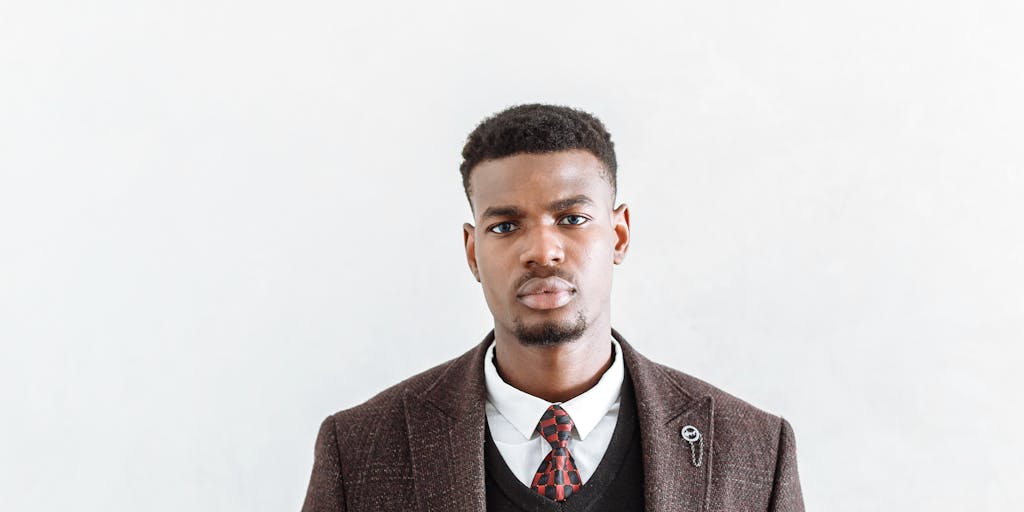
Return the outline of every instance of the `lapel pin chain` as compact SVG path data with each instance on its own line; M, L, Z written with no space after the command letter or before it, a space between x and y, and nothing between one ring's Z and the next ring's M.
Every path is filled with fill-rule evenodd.
M702 465L703 455L703 441L702 436L698 429L691 425L687 425L681 429L681 437L689 444L691 451L691 461L695 467L699 467Z

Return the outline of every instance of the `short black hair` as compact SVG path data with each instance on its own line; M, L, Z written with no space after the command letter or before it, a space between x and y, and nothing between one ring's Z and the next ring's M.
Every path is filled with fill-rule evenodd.
M602 122L592 114L564 106L541 104L525 104L511 107L483 120L470 134L462 151L463 161L460 167L465 194L470 201L470 175L473 168L483 161L497 159L522 153L546 153L570 150L587 150L603 163L605 177L611 185L614 197L617 186L616 179L617 165L613 142L609 133Z

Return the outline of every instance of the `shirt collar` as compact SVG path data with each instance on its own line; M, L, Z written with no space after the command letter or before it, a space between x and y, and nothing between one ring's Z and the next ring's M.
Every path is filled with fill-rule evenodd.
M493 341L486 351L484 364L485 382L488 400L508 422L528 440L536 433L536 427L542 415L551 404L547 401L524 392L506 383L498 373L494 361L494 349L497 344ZM624 377L624 368L619 343L611 337L613 363L593 387L568 401L560 404L572 419L581 440L585 439L612 407L619 400Z

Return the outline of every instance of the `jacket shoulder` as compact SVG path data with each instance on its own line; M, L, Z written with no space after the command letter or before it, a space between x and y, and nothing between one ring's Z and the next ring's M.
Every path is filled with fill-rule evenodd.
M686 393L693 397L710 396L715 404L715 417L743 417L750 426L764 425L778 430L782 417L764 410L750 403L703 380L673 368L657 363L652 363L662 371Z
M738 454L743 453L751 459L769 461L774 464L779 455L778 450L787 431L791 432L788 422L780 416L762 409L703 380L678 370L657 363L653 363L687 394L694 398L710 397L714 406L714 432L716 451L725 451Z
M714 480L720 495L746 496L760 489L771 489L768 499L772 504L769 510L803 510L801 494L796 464L795 439L791 425L781 416L768 412L700 379L666 366L653 363L692 398L710 397L713 404L713 434Z
M336 412L328 417L338 430L339 435L349 431L357 431L365 429L379 429L382 418L402 418L404 414L404 402L406 394L422 395L437 383L464 355L450 360L423 371L385 389L362 403Z
M744 431L752 434L773 432L777 436L784 420L780 417L759 408L699 378L647 358L638 352L613 328L612 334L620 343L628 367L632 361L630 371L636 370L636 375L642 375L648 386L656 386L665 391L669 390L665 386L677 388L672 392L666 393L664 396L691 402L695 400L710 398L714 406L714 414L716 437L720 426L729 431ZM676 406L666 404L670 410Z
M409 465L400 462L409 460L408 431L405 415L406 399L411 393L422 395L439 382L461 358L455 358L406 379L382 391L360 404L331 414L322 422L318 439L318 453L323 452L322 458L328 462L329 470L314 470L314 482L326 481L343 490L332 494L342 496L350 508L377 510L402 510L408 508L413 499L408 493L412 486L412 476ZM380 494L379 488L405 489L405 491ZM323 485L314 486L310 488L320 489Z

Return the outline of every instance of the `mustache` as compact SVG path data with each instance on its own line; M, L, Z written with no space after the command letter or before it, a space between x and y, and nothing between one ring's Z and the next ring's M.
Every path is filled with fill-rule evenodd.
M528 280L535 278L540 278L557 277L571 283L575 288L575 282L572 276L566 272L558 268L549 268L532 271L524 275L515 282L514 289L520 289Z

